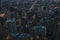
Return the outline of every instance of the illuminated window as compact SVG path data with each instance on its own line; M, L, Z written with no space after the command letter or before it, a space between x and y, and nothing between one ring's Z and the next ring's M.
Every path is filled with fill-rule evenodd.
M5 17L5 13L0 13L0 17Z
M60 25L60 22L57 24Z

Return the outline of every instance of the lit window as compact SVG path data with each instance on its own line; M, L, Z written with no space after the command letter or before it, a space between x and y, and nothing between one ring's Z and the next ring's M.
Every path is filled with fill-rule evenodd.
M57 24L60 25L60 22Z
M0 17L4 17L5 15L5 13L0 13Z

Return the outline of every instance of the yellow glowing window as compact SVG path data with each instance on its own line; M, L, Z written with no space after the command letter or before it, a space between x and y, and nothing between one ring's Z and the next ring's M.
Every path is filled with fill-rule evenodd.
M5 13L0 13L0 17L4 17L5 15Z
M60 22L57 24L60 25Z

